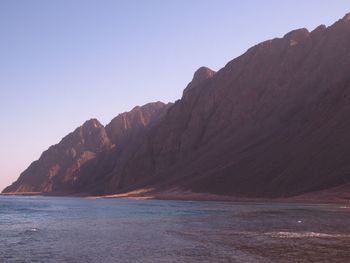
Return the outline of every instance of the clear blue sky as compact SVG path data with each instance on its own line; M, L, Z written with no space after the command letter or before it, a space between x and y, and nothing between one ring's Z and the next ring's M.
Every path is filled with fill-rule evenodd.
M178 0L174 1L154 0L135 1L79 0L0 0L0 85L1 93L0 116L2 125L0 131L0 189L15 180L21 172L47 148L88 119L96 116L104 125L120 112L130 110L133 106L159 100L166 102L178 99L197 68L204 65L217 70L255 44L271 38L281 36L295 28L306 27L311 30L320 24L330 25L350 11L350 0L309 0L305 1L289 0L226 0L209 1L203 0Z

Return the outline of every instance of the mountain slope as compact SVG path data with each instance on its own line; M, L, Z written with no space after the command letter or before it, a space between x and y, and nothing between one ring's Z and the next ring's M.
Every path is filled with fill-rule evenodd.
M63 138L61 142L51 147L41 155L39 159L31 164L21 175L17 181L3 191L6 192L38 192L64 194L102 194L108 186L109 175L128 152L127 148L132 148L132 145L142 139L142 133L157 123L163 116L167 109L172 104L164 104L160 102L146 104L141 107L136 107L129 112L120 114L112 120L110 124L105 127L95 119L91 119L78 128L73 132Z
M156 115L160 117L147 129L135 133L138 126L121 120L115 121L106 127L106 145L101 146L105 161L101 159L95 164L111 167L93 176L99 180L99 184L90 184L83 192L103 194L116 193L147 187L153 187L159 190L167 190L175 187L193 191L227 195L251 197L280 197L296 195L343 185L350 181L350 123L347 119L350 113L350 15L347 15L330 27L320 26L311 32L306 29L294 30L283 37L263 42L249 49L246 53L230 62L217 73L205 67L200 68L184 91L182 98ZM13 186L4 191L26 191L20 179ZM130 127L125 137L121 136L120 127ZM147 117L136 117L138 124L147 123ZM120 136L127 139L127 143L118 140ZM74 192L82 192L84 188L76 188ZM91 173L87 172L82 177L91 177ZM91 191L98 185L98 191ZM113 133L110 127L115 127Z
M146 158L151 151L154 156L153 174L155 179L150 183L161 189L177 186L194 191L238 196L261 197L273 197L290 196L340 185L349 181L349 162L350 126L346 117L350 112L349 106L350 64L350 22L348 15L330 27L320 26L311 32L301 29L290 32L282 38L264 42L250 49L243 55L232 61L206 81L184 93L183 98L174 105L152 135L152 140L140 149L131 164ZM131 169L130 174L145 176L145 172Z

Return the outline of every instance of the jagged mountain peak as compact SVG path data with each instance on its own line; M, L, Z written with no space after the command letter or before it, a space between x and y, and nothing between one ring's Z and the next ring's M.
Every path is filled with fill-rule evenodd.
M349 23L350 21L350 12L346 14L341 20L344 22L345 22Z
M207 67L203 66L196 70L191 81L184 90L183 93L183 97L186 97L186 94L188 94L188 91L192 90L195 87L199 86L206 81L212 78L216 73L216 72Z
M203 66L201 67L195 71L194 75L193 76L193 80L192 78L191 85L193 86L197 85L208 79L212 77L216 72L207 67Z
M135 108L116 117L105 128L96 121L90 120L56 147L46 153L23 173L18 181L5 191L69 191L105 194L150 187L160 190L174 187L192 191L228 195L256 197L285 197L328 188L350 182L350 150L350 123L346 120L350 113L350 58L349 54L350 40L349 14L328 28L321 26L310 32L305 29L293 30L281 38L266 41L251 48L247 52L230 62L217 73L206 67L199 68L185 90L182 99L171 105L158 102ZM107 138L114 147L102 147L100 138Z
M138 106L134 107L131 111L120 114L116 117L106 126L106 130L109 136L114 143L119 144L124 142L124 140L130 136L130 132L135 133L139 132L145 128L155 123L160 118L164 115L167 109L172 104L166 104L162 102L158 101L158 102L149 103L142 106Z
M285 34L283 38L289 40L298 41L296 42L301 41L309 36L310 32L305 28L301 28L299 29L293 30L286 34Z
M85 121L81 127L85 129L96 128L101 128L105 127L97 120L99 119L93 118L92 119Z

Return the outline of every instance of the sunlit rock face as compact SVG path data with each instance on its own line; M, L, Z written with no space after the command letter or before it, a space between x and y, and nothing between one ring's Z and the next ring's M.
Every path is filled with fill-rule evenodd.
M39 160L34 162L25 170L14 184L5 189L5 191L16 192L54 192L63 189L69 192L73 190L75 182L79 179L76 175L89 161L95 158L99 154L104 151L108 151L112 145L102 124L95 119L91 119L62 139L60 143L52 146L40 156Z
M296 195L343 185L350 181L350 123L347 119L350 114L350 26L349 14L330 27L320 26L310 32L306 29L295 30L282 37L263 42L251 48L241 56L231 61L217 73L203 66L198 70L184 91L182 98L173 104L158 103L137 107L130 112L119 115L105 128L94 121L81 127L44 153L40 159L32 164L7 191L55 191L97 194L117 193L147 187L162 190L175 187L193 191L237 196L260 197L279 197Z
M141 107L137 106L130 111L120 114L116 117L106 126L106 130L110 138L114 144L119 145L123 144L134 135L141 132L157 123L161 119L165 113L165 109L169 107L172 104L166 105L161 102L156 102L147 104Z
M118 115L110 124L105 127L96 119L92 119L87 121L73 132L64 137L58 144L52 146L40 156L39 160L34 162L24 171L16 182L4 190L4 192L37 192L65 194L81 193L84 194L95 193L97 194L104 190L104 184L108 185L108 179L102 180L106 174L112 171L122 150L128 143L132 144L134 140L141 137L140 134L153 125L164 115L165 111L171 104L166 105L160 102L148 104L142 107L135 107L132 111Z

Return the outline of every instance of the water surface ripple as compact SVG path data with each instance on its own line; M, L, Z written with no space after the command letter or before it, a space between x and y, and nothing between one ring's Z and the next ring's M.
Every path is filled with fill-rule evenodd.
M87 263L91 262L124 263L168 263L182 262L187 263L240 262L274 262L278 263L301 262L350 262L350 207L342 205L315 205L295 204L202 202L182 201L137 201L113 199L96 199L49 197L4 197L0 198L0 263L25 262L54 262Z

